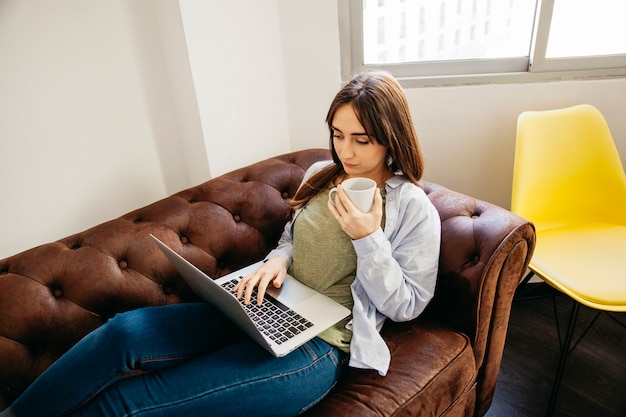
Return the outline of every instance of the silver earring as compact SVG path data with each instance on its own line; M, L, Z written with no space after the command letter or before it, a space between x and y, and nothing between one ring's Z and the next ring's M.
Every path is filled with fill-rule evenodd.
M389 154L387 154L386 161L387 166L391 169L394 161L393 160L392 156Z

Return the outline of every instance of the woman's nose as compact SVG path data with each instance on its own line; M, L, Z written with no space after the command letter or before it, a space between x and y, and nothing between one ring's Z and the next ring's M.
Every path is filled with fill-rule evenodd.
M349 158L354 156L354 147L351 141L347 140L343 145L341 151L341 156L344 158Z

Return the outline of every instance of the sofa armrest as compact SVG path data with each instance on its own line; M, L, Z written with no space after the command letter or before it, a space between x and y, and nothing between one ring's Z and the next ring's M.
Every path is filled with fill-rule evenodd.
M503 353L513 296L526 271L535 246L535 229L530 222L503 208L448 189L437 184L423 183L429 197L439 212L442 223L442 239L438 281L435 296L425 315L440 320L452 328L466 334L472 342L478 371L477 382L477 415L485 414L491 403Z

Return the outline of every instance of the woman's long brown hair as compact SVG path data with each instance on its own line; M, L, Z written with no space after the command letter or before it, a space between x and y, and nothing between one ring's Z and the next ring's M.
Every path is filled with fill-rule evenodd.
M424 165L422 153L410 113L407 99L402 88L395 78L386 72L377 70L363 72L355 77L338 92L330 106L326 119L330 134L329 145L334 163L315 174L298 190L291 201L292 209L302 208L329 183L344 173L343 167L334 148L332 122L336 111L342 106L348 104L352 106L360 123L371 140L386 147L391 160L390 171L400 173L410 181L417 185L423 174Z

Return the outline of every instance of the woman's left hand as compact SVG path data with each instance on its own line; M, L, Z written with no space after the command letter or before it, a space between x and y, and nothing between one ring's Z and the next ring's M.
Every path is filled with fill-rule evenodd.
M339 223L344 231L354 240L363 238L375 232L381 225L383 210L383 203L379 188L375 190L374 197L374 202L371 212L365 213L356 208L349 198L340 183L337 187L337 191L334 197L334 203L329 199L328 204L328 208Z

